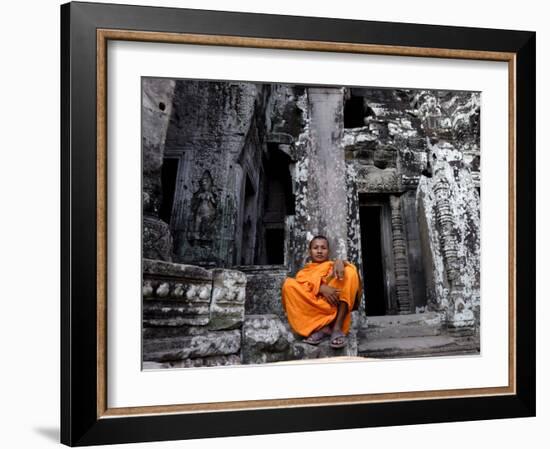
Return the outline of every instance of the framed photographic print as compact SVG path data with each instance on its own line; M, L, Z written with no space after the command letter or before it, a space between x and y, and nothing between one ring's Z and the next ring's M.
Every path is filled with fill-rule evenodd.
M61 7L62 99L62 442L70 446L535 416L535 182L535 33L529 32L71 2Z

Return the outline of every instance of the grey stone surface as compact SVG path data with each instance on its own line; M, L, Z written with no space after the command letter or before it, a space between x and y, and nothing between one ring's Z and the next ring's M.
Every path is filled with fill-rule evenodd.
M182 361L158 362L143 362L143 370L174 368L192 368L213 367L224 366L239 365L241 362L240 357L236 355L229 355L227 356L216 356L197 358L181 360Z
M147 327L143 327L142 332L143 338L148 340L170 338L178 338L188 336L194 336L204 334L208 332L208 328L204 326L189 326L185 326L171 327L167 326Z
M442 334L442 324L440 315L437 313L418 313L420 314L402 315L378 316L368 318L368 326L365 333L365 338L370 341L379 339L398 338L425 336L434 336Z
M371 341L362 341L359 347L359 354L363 356L377 358L414 357L453 355L479 355L479 340L468 338L456 338L446 335L438 335L440 336L424 337L390 338Z
M292 346L292 356L294 360L314 359L332 357L343 357L358 356L358 341L356 332L352 330L347 334L347 345L343 348L335 349L330 346L330 337L319 344L315 346L305 343L301 340L294 342Z
M212 282L212 272L198 266L175 263L169 263L157 260L149 260L145 257L143 260L143 272L145 276L150 275L166 276L176 278L183 278L195 281Z
M236 267L243 272L247 276L246 295L246 313L250 315L263 314L275 314L286 320L282 305L282 285L288 274L288 270L280 266L240 266Z
M242 329L243 341L242 355L244 364L257 364L288 360L292 359L294 354L292 347L295 338L293 334L277 315L262 314L264 315L247 315Z
M172 326L195 325L207 325L210 321L210 307L212 291L212 273L200 267L150 260L143 260L144 273L143 286L143 325L148 326Z
M259 167L262 153L256 129L252 124L258 93L257 85L250 83L194 81L176 81L173 101L174 109L166 139L166 154L183 161L183 169L178 172L176 183L177 187L171 221L174 232L174 257L177 261L199 265L232 266L235 255L235 236L241 231L243 220L242 211L240 207L247 176L252 179L252 184L257 187ZM251 163L245 164L246 159L250 159Z
M439 143L430 147L433 163L433 176L429 178L424 177L420 182L417 193L417 205L424 217L420 231L426 263L426 270L429 274L427 286L429 303L433 310L446 310L446 317L449 327L474 329L475 323L474 309L479 305L480 278L480 199L470 172L462 163L463 153L448 143Z
M326 339L316 346L303 342L304 338L296 335L291 331L286 320L281 320L277 315L253 315L247 316L243 328L243 363L252 363L256 364L283 361L315 359L331 357L358 356L358 341L355 329L351 329L347 337L348 341L345 348L335 349L330 347L330 338Z
M143 174L142 183L143 215L144 219L143 228L143 252L145 257L170 261L172 257L172 239L168 225L159 219L159 211L163 200L162 196L161 169L163 162L166 135L172 111L172 100L175 83L173 80L163 79L142 78L142 116Z
M240 327L243 323L245 311L246 277L243 273L235 270L215 269L213 272L213 282L212 301L210 307L210 319L209 328L217 330L222 329L230 329Z
M210 309L208 303L195 303L158 300L150 300L143 303L143 322L144 326L183 326L188 325L199 326L203 326L208 324L210 320Z
M214 332L209 332L199 335L173 338L147 339L143 341L143 360L148 361L161 362L174 361L215 356L222 356L236 354L240 351L241 345L241 334L240 330L230 330L232 331Z
M308 129L310 133L310 151L307 155L309 166L309 175L305 197L307 204L309 218L306 229L310 232L307 241L318 233L328 235L330 244L332 257L347 259L347 200L345 155L342 140L343 130L343 89L333 88L307 88L310 117Z
M144 216L143 221L143 258L167 261L172 261L172 238L169 227L165 222L158 218Z

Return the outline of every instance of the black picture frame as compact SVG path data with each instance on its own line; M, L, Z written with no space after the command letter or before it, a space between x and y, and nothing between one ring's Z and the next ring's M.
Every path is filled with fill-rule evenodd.
M61 443L73 446L308 431L535 416L535 94L535 36L533 32L256 14L76 2L61 5L61 344ZM412 48L412 55L461 57L456 52L465 52L465 58L476 58L476 52L507 53L512 66L514 113L511 117L515 162L511 174L515 180L515 236L511 269L515 274L514 308L515 344L513 378L515 382L514 390L506 394L414 400L407 398L383 402L266 408L253 410L241 409L195 413L160 413L148 415L109 416L101 406L105 393L98 364L104 357L99 348L103 337L98 330L98 321L106 311L97 305L101 287L98 275L105 249L98 237L106 213L97 207L105 192L97 189L99 172L104 169L98 165L98 126L103 119L98 92L98 29L164 33L174 33L328 43L335 45L370 45L384 53L405 55Z

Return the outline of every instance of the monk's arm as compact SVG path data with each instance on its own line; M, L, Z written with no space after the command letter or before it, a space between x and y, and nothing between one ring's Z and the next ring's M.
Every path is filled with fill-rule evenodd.
M336 306L338 306L339 302L339 296L340 290L326 284L321 284L319 291L320 295L330 304Z

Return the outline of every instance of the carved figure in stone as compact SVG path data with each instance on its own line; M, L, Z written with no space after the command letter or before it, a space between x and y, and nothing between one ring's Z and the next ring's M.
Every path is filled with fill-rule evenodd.
M199 189L193 195L191 206L192 213L190 227L188 234L189 240L211 240L214 233L214 224L216 217L216 207L217 199L212 177L209 171L205 170L199 182Z
M282 301L290 325L295 332L307 338L303 341L309 344L316 345L326 338L330 338L330 347L335 348L344 348L347 344L347 336L351 323L351 312L361 294L361 284L357 269L352 263L338 259L333 261L329 260L329 245L328 240L325 236L317 235L309 243L309 254L312 261L296 274L296 278L286 278L282 288Z
M419 115L423 121L423 127L427 130L432 130L438 127L442 114L440 106L438 104L437 98L432 94L425 94L423 101L418 110Z

